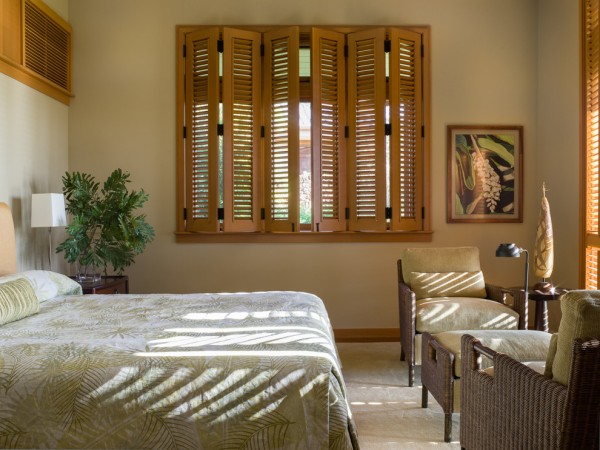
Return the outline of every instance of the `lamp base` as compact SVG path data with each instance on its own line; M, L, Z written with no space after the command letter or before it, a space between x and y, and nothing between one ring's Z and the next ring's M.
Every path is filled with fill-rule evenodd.
M533 287L533 290L545 294L553 294L555 290L555 288L551 282L544 280L537 282Z

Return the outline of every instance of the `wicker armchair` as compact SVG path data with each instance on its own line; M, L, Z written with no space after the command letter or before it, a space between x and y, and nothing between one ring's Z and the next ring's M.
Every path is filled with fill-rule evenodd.
M586 297L588 291L572 291L561 298L562 317L558 334L553 336L544 375L504 354L495 352L482 345L479 340L469 335L462 335L461 417L460 436L461 447L468 450L557 449L599 449L600 443L600 291L595 291L587 298L588 306L581 307L581 296ZM481 356L493 359L493 370L480 370ZM569 307L578 316L577 320L567 319Z
M506 304L508 290L485 283L480 269L479 250L475 247L444 247L442 248L407 248L397 262L401 353L401 360L408 362L408 386L414 386L415 366L420 365L421 351L421 334L425 332L434 333L457 330L498 329L526 329L528 309L526 295L515 295L512 307ZM447 274L452 274L456 282L448 282ZM478 274L477 283L473 283L473 274ZM436 277L445 281L436 284ZM469 286L469 293L463 289L465 285ZM470 277L467 282L465 276Z

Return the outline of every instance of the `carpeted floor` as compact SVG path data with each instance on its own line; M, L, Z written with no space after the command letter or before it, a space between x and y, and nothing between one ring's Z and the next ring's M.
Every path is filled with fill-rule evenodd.
M342 371L348 390L348 395L352 412L354 417L362 450L397 449L459 449L459 415L454 415L452 440L451 444L443 441L444 414L434 398L429 395L429 408L425 409L421 408L420 372L417 366L416 387L409 388L407 381L407 364L399 360L400 348L399 343L338 343L337 347L342 361Z

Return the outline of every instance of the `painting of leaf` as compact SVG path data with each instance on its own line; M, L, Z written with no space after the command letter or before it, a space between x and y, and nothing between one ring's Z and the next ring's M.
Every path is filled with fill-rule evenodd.
M509 150L499 143L493 140L488 137L478 137L478 143L481 148L488 150L494 153L508 163L510 167L514 166L514 155Z

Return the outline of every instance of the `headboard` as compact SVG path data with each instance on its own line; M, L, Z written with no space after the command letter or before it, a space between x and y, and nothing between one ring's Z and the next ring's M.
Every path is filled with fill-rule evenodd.
M0 202L0 275L12 274L16 272L16 246L14 225L10 209L6 203Z

